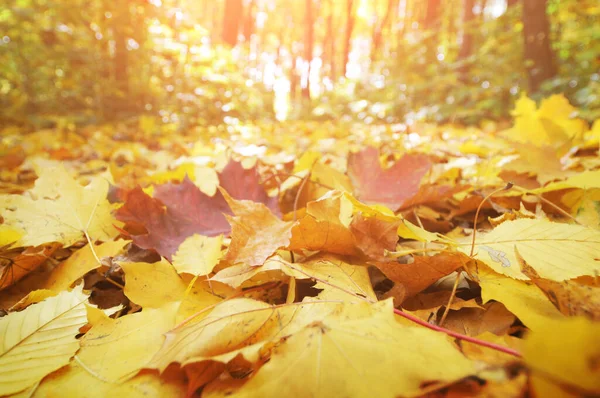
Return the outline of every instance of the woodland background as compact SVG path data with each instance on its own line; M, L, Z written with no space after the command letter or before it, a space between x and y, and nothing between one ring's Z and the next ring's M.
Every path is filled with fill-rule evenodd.
M600 7L595 0L321 0L134 0L126 1L94 0L0 0L0 122L48 127L63 123L93 124L105 121L130 119L141 115L185 128L191 124L233 123L237 120L282 119L356 120L373 123L419 120L478 122L483 119L504 119L524 91L535 99L562 92L589 122L600 114Z

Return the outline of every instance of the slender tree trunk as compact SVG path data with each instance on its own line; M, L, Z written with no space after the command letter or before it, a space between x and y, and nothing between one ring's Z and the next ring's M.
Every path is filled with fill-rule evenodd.
M344 47L344 55L343 59L344 71L344 76L347 76L348 68L349 56L351 48L351 40L355 22L354 9L354 0L346 0L346 14L347 16L346 23Z
M441 0L426 0L426 9L424 14L422 23L427 35L424 43L426 54L426 60L429 61L436 59L438 40L438 34L440 29L441 15Z
M383 17L376 22L374 27L372 39L372 44L370 58L371 56L371 62L375 62L377 59L380 52L383 39L383 31L385 30L391 19L394 8L397 7L397 0L388 0L387 8Z
M463 0L462 32L462 41L458 56L459 61L463 63L459 70L460 80L464 82L468 80L469 67L466 63L468 58L473 54L473 28L472 23L474 20L474 16L473 9L475 5L475 0Z
M225 5L223 23L223 27L222 40L230 46L232 47L236 45L238 41L238 35L243 16L243 7L242 0L225 0Z
M128 66L129 62L127 43L127 35L125 30L127 26L129 26L130 19L128 3L117 4L113 16L113 31L115 44L114 61L114 73L116 85L122 96L127 96L129 92Z
M328 4L329 8L329 13L327 18L327 22L326 37L325 35L323 46L325 50L326 57L325 57L329 66L329 76L332 81L335 81L337 76L336 72L335 51L335 45L334 22L334 0L329 0Z
M531 92L537 92L544 81L557 76L557 69L554 54L551 47L550 32L550 24L546 12L547 0L524 0L523 17L523 32L526 67L529 83L529 88Z
M254 33L255 11L256 4L255 0L251 0L248 6L246 15L244 19L243 34L246 42L249 42L253 33Z
M314 34L314 28L313 7L312 0L305 0L305 7L306 5L305 14L305 30L304 57L305 62L307 62L307 75L306 84L302 88L302 98L310 100L310 84L311 64L313 56Z

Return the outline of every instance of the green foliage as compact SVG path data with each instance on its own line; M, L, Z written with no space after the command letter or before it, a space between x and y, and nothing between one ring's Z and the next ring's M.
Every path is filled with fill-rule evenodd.
M150 113L165 121L213 123L222 122L226 116L249 119L268 117L272 114L272 96L259 84L251 82L230 54L209 45L209 33L187 19L176 17L168 6L158 7L147 1L74 0L67 3L60 0L2 0L0 6L0 24L3 33L0 39L0 120L16 124L52 125L57 117L67 117L76 123L94 123L101 120L129 118L143 113Z

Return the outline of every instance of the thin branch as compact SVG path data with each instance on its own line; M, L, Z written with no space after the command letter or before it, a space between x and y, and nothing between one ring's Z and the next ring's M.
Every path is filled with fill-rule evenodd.
M409 314L398 309L394 309L394 313L420 325L435 331L441 332L458 339L470 342L474 344L492 349L520 358L522 355L517 351L513 349L465 335L446 329L442 327L430 324L413 315Z

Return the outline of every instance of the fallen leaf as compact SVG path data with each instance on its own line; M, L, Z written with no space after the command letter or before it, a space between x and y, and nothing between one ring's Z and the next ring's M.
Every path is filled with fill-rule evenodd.
M515 315L530 329L534 331L544 330L545 325L549 320L563 318L563 316L537 287L531 283L525 281L513 279L497 273L484 264L480 264L477 268L470 268L470 274L476 275L476 280L481 288L481 292L482 302L485 303L491 300L495 300L504 304L507 309Z
M327 251L333 253L345 255L356 255L360 253L355 245L354 237L348 226L352 216L352 210L351 206L343 206L342 194L338 192L333 191L316 201L307 203L306 214L292 230L292 235L289 249L293 251L309 250L310 251ZM342 220L346 221L345 225Z
M173 258L173 265L178 273L188 273L194 275L201 276L210 274L222 257L222 253L221 248L223 240L223 236L219 235L215 237L210 237L194 234L186 239L179 247Z
M577 282L577 280L569 280L558 282L540 278L536 271L532 268L522 259L521 267L524 274L531 279L534 284L541 290L555 307L563 314L567 316L584 316L596 321L600 320L600 287L594 286L588 286Z
M21 253L14 256L4 255L0 256L0 261L5 262L5 265L0 262L0 290L1 290L17 282L46 261L58 249L63 245L55 242L45 244L35 247L30 247L26 249Z
M562 389L568 393L591 396L600 394L600 346L597 339L600 334L600 324L582 317L575 317L545 322L545 327L541 330L529 333L525 338L523 355L526 363L532 369L532 383L534 391L538 389L538 385L548 383L545 387L546 392L552 391L552 396L563 396Z
M406 202L418 193L421 180L430 169L432 164L428 156L420 154L406 154L391 167L387 169L382 169L379 159L379 153L377 149L370 147L360 152L350 154L348 158L348 173L357 194L358 199L366 203L377 203L386 205L395 210L399 209Z
M45 378L35 392L35 397L52 398L68 396L72 397L103 398L109 396L139 398L156 398L185 396L187 385L184 374L172 369L168 370L161 375L151 370L144 370L132 379L119 383L113 383L98 378L80 365L76 361L72 361L69 365L64 367Z
M114 383L121 383L132 378L143 368L148 364L154 355L162 346L165 339L164 335L174 326L177 310L179 303L170 302L157 309L147 308L140 312L124 316L117 319L107 318L93 326L80 340L80 349L77 355L77 363L102 381Z
M220 186L233 198L237 200L246 200L264 204L268 208L277 216L281 218L281 212L278 202L278 198L268 196L260 181L260 177L256 165L251 168L247 169L243 167L242 163L231 159L225 167L219 174Z
M600 231L580 226L533 219L519 219L512 221L507 221L501 224L488 233L478 233L476 241L474 258L485 263L497 272L518 279L527 279L526 275L521 272L515 250L519 252L523 259L544 278L557 281L569 279L584 275L593 275L600 272L600 261L598 257L598 247L600 247ZM463 245L458 249L465 253L470 253L470 242Z
M58 242L67 247L88 236L93 240L107 241L116 236L118 232L113 225L120 225L111 215L112 207L107 200L108 182L100 178L94 178L86 187L82 186L70 176L64 167L45 169L35 183L35 187L28 192L30 196L20 195L0 195L0 206L3 210L4 224L17 228L26 232L15 245L22 246L36 246L51 242Z
M201 192L187 177L181 184L164 184L155 187L154 198L150 197L138 187L128 192L125 204L116 212L116 216L121 221L143 226L148 233L141 235L130 236L135 244L146 249L153 249L169 260L186 238L195 234L214 236L229 233L230 229L224 214L232 214L222 195L218 192L212 198Z
M96 257L96 256L101 260L106 257L116 256L129 242L124 240L106 242L99 245L94 245L93 252L89 244L78 250L66 260L62 262L52 270L45 281L44 288L57 292L69 289L71 285L88 272L101 266Z
M391 280L395 283L400 284L406 289L407 297L410 297L425 289L441 278L453 272L457 269L464 265L465 260L461 258L461 254L443 253L432 256L417 256L413 257L414 262L407 264L403 264L396 262L372 262L378 268Z
M30 306L22 312L14 312L0 319L0 395L6 395L22 391L40 381L47 375L67 364L79 348L79 343L76 337L80 328L87 322L85 303L88 297L82 293L82 286L70 292L64 291L39 303Z
M375 396L379 397L418 396L424 382L445 382L457 380L472 373L473 366L443 335L423 328L404 326L396 322L393 315L391 300L373 305L365 303L345 304L341 310L328 316L321 321L315 322L275 345L270 351L270 360L264 365L242 386L235 392L235 396L275 396L281 393L281 386L285 386L288 395L297 396L326 397L338 396L353 397Z
M224 197L236 216L227 218L232 228L230 245L224 260L232 264L243 263L253 266L261 265L280 248L288 246L292 233L292 229L295 223L282 221L278 218L263 204L245 200L241 201L233 199L223 190Z

